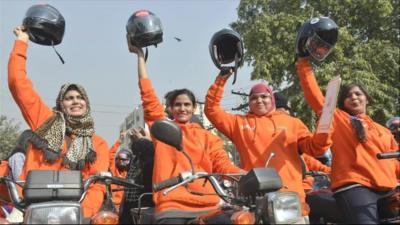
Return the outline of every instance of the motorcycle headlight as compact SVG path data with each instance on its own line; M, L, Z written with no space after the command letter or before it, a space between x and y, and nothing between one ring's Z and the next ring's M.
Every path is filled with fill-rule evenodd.
M271 223L278 224L287 224L296 222L301 219L301 204L297 193L293 192L276 192L272 193L268 193L268 212L269 218Z
M27 209L25 213L24 223L27 224L81 224L83 219L83 214L82 209L80 204L75 202L47 202L41 203L31 204Z

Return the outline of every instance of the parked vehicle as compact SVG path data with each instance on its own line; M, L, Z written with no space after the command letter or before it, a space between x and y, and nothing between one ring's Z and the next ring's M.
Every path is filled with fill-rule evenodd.
M395 190L388 195L387 197L383 198L378 201L378 212L380 223L381 224L400 224L400 184L398 184ZM377 153L377 158L380 160L391 159L395 159L400 160L400 152L399 150L395 152Z
M214 224L219 215L223 214L227 214L231 216L232 224L277 224L282 223L286 224L298 221L301 217L301 205L297 193L291 192L276 192L283 187L281 178L274 168L265 167L252 169L246 174L211 174L201 171L195 171L190 157L182 147L182 134L180 128L173 122L166 120L159 120L154 123L151 129L152 135L159 140L174 147L178 151L185 155L192 167L190 171L181 172L178 176L174 177L153 185L154 192L162 191L165 196L177 188L198 179L202 179L211 183L216 193L224 202L219 209L193 219L189 224ZM228 179L233 182L233 186L237 186L236 191L232 191L228 194L221 184L220 178ZM132 209L133 220L139 222L146 222L140 219L145 218L140 209ZM187 189L191 193L197 195L204 195Z
M344 222L343 217L336 203L336 201L330 188L330 174L325 173L320 171L310 171L306 173L306 176L312 176L314 179L313 186L312 190L306 193L306 201L310 208L310 212L309 217L310 224L339 224Z
M306 174L314 177L314 183L312 191L308 192L307 195L306 200L310 207L311 211L309 216L311 224L337 224L344 223L343 218L334 198L333 199L333 194L329 187L330 185L330 175L325 173L315 171L311 171ZM387 196L378 201L378 212L380 224L400 224L400 186L397 186L397 188ZM377 158L381 160L393 158L400 159L400 151L395 152L381 153L377 154Z
M26 182L15 182L11 179L7 177L0 177L0 182L6 182L12 202L16 208L23 212L24 216L23 224L114 224L118 224L118 216L116 213L115 206L111 197L111 184L115 184L128 187L138 186L131 180L113 176L108 172L102 172L91 176L83 182L80 171L65 171L43 170L33 170L29 172ZM100 211L90 219L83 218L83 211L81 204L85 197L88 189L90 185L97 182L103 183L106 187L106 193L102 207ZM21 197L17 189L17 185L23 188L24 198Z

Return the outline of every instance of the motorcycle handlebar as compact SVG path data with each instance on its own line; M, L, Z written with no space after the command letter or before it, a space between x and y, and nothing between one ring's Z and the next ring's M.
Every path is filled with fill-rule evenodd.
M396 158L400 158L400 151L397 151L395 152L378 153L377 155L377 158L380 159L385 159Z
M329 174L326 173L321 171L307 171L306 174L307 175L315 177L316 176L328 176L329 178Z
M24 211L22 204L23 204L23 200L21 198L17 189L17 185L21 186L21 184L19 182L15 181L8 177L0 177L0 181L5 183L7 185L9 196L10 194L11 201L19 210Z
M178 176L171 178L155 184L153 184L153 191L156 192L157 192L163 189L179 184L182 180L181 176L179 174Z
M85 181L84 186L84 188L85 192L92 183L100 181L105 182L110 182L111 184L115 184L120 185L126 187L134 187L143 188L143 186L141 185L136 184L132 179L127 179L114 176L110 175L112 174L108 172L103 172L105 173L99 173L91 176Z
M163 192L163 195L167 195L168 193L181 186L191 182L197 179L207 179L211 184L215 191L217 195L223 199L224 201L228 202L230 198L226 193L225 191L219 183L216 177L216 176L220 176L223 174L209 174L205 172L198 172L193 174L187 171L180 173L180 175L161 182L152 186L154 191L158 191L162 189L169 188ZM239 174L235 174L233 175L237 175Z

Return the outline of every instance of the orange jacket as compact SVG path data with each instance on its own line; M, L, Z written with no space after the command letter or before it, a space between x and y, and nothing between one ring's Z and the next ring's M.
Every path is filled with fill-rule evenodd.
M7 185L3 183L1 184L0 185L0 199L2 199L9 202L11 201L8 191ZM0 177L7 177L9 173L9 168L8 161L4 160L3 159L0 163Z
M113 175L118 177L125 178L127 174L127 171L119 171L116 166L115 163L115 161L116 153L121 144L121 140L118 139L111 148L110 151L109 158L110 156L110 171ZM120 190L122 191L117 191L112 193L113 200L115 204L117 209L121 208L120 207L121 202L124 195L124 191ZM121 189L125 187L118 185L117 185L112 184L111 186L112 190Z
M309 210L305 202L305 194L302 185L301 163L300 161L299 152L322 151L330 146L329 138L327 134L318 134L313 136L305 125L298 119L290 116L283 112L278 111L274 111L262 116L258 116L251 114L244 115L232 114L224 111L220 104L224 90L224 86L226 82L221 76L217 76L215 82L209 89L206 98L205 113L212 124L235 144L240 155L241 165L243 169L248 170L255 167L264 167L267 159L273 151L276 156L269 162L269 167L274 167L280 175L284 184L288 187L287 191L293 191L298 193L303 204L303 215L307 215Z
M204 171L210 173L233 173L242 172L242 170L233 165L223 147L223 142L216 136L212 134L195 123L189 123L185 124L179 124L182 130L183 138L183 148L191 157L196 171ZM164 196L161 191L154 193L153 199L156 205L156 214L168 210L178 210L196 212L215 209L221 199L215 195L200 196L191 194L182 186L169 193L168 195ZM163 181L176 176L181 172L186 171L190 171L190 164L183 154L172 147L161 142L153 138L155 148L155 152L153 176L153 184ZM150 127L154 121L165 118L164 108L159 101L153 89L149 79L140 79L139 84L141 92L145 120ZM188 184L188 188L194 192L209 193L216 193L208 181L204 186L204 180L198 180Z
M41 125L50 117L53 115L52 109L48 107L33 88L32 82L26 76L26 55L27 45L25 42L17 40L11 53L8 68L8 78L9 88L13 96L15 101L18 105L26 122L32 130L36 130ZM66 142L64 142L64 146L60 159L51 164L45 162L43 154L41 150L36 149L30 144L26 154L26 159L23 170L20 177L21 181L25 179L29 170L37 169L44 170L69 170L62 165L62 159L65 154L67 149ZM93 145L97 155L97 159L93 164L87 165L82 171L83 178L85 179L94 174L101 171L108 171L109 163L109 149L106 141L94 134L92 138ZM82 204L84 211L84 216L89 217L98 211L102 204L105 191L104 185L96 184L90 186L85 199Z
M332 167L331 186L333 190L346 185L356 183L378 190L383 190L392 189L397 185L396 172L396 168L399 172L399 162L395 159L391 159L379 160L375 157L378 153L398 150L396 142L389 130L379 124L374 122L371 118L364 114L356 116L363 120L366 125L366 131L367 141L364 143L360 143L355 135L350 122L350 115L344 111L337 108L334 113L333 122L333 132L332 137L333 143L331 147L332 153ZM314 76L312 68L306 58L300 58L297 63L297 70L305 97L314 112L318 113L322 111L324 101L324 97ZM323 154L323 152L316 153L317 156Z
M331 168L323 164L318 160L313 157L306 154L302 154L302 157L306 167L306 171L318 171L330 174L331 170ZM312 189L314 181L314 178L311 176L306 176L303 181L303 187L306 192Z

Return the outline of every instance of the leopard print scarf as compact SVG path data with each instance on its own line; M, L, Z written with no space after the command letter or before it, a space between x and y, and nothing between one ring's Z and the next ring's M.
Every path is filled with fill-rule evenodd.
M88 97L83 87L77 84L66 84L62 86L56 101L56 106L54 110L55 114L51 117L35 131L36 137L33 145L38 148L42 149L45 155L45 159L48 163L52 163L60 158L65 136L68 135L72 140L66 153L63 159L63 165L73 170L81 170L85 167L86 163L93 163L96 159L96 153L93 148L92 137L94 133L94 121L90 114L90 106ZM76 90L81 94L87 105L87 112L81 116L71 116L66 114L62 104L64 98L67 91Z

